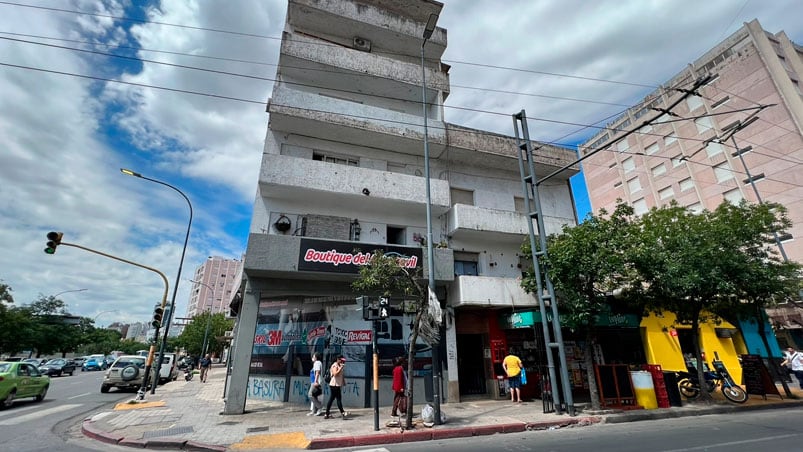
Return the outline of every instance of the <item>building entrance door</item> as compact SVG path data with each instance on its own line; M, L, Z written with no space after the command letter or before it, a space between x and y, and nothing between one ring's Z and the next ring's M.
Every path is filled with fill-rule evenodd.
M482 334L458 334L457 337L459 385L460 395L482 395L487 394L484 356L483 351L485 347Z

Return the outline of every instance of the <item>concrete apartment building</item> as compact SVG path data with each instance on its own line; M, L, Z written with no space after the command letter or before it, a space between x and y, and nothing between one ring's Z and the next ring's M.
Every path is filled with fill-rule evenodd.
M439 61L447 45L446 30L438 27L424 45L427 133L422 103L422 47L425 27L432 14L439 15L443 4L429 0L387 1L289 0L275 86L267 107L269 121L243 270L242 300L235 298L233 309L238 312L230 383L227 387L225 413L242 413L247 399L273 400L306 405L311 352L321 352L326 367L337 353L348 358L343 398L345 406L370 406L372 324L364 318L351 285L360 269L355 263L377 250L405 257L408 265L422 269L424 282L428 278L425 239L427 232L424 139L429 143L435 290L445 310L443 338L439 347L442 364L442 401L456 401L466 395L499 397L500 354L513 345L537 360L534 328L511 329L513 311L538 309L536 299L520 289L520 246L527 239L530 217L523 212L524 199L515 138L445 123L442 104L449 94L449 66ZM394 307L389 318L379 323L377 337L380 360L380 405L389 407L391 358L406 354L412 316ZM558 232L563 224L577 224L568 178L579 170L575 167L540 187L547 231ZM419 342L414 378L418 402L432 394L432 353L428 345ZM533 159L541 176L575 161L574 151L542 144Z
M233 291L239 283L242 261L235 259L229 259L217 256L210 256L204 263L197 267L192 278L193 281L187 308L187 317L191 318L203 312L220 313L228 313Z
M722 202L759 201L750 179L763 201L780 203L786 207L793 224L787 236L781 237L783 249L790 260L803 262L803 87L803 47L790 41L783 31L774 34L763 30L758 21L754 19L688 66L581 146L581 152L586 155L598 149L604 149L584 160L583 167L593 212L605 207L610 213L619 198L635 207L636 213L643 213L652 207L668 204L672 200L696 210L713 210ZM674 88L690 88L694 81L706 75L712 75L712 80L699 90L700 96L692 96L672 110L677 116L662 116L653 125L641 127L637 133L620 140L625 132L644 124L645 120L661 114L655 109L665 108L680 95ZM776 326L797 330L798 347L803 345L803 317L798 308L781 308L769 312ZM762 105L774 105L758 111L750 108Z

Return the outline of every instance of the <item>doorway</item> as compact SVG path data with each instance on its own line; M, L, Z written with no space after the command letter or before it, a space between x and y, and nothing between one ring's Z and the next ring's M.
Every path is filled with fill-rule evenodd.
M457 356L458 362L459 384L460 395L482 395L487 394L485 369L485 361L483 352L484 348L484 334L457 334L456 338L458 351Z

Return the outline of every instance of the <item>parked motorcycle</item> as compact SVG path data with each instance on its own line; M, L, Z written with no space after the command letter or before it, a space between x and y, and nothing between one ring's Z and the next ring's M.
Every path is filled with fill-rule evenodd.
M712 362L714 369L713 371L708 370L704 371L705 387L710 394L719 386L723 394L729 401L736 403L745 403L748 399L748 395L741 386L737 385L715 352L715 358ZM678 372L678 385L680 393L689 399L695 399L699 397L701 388L696 368L687 362L687 368L688 372Z
M193 377L193 368L189 366L186 366L184 369L184 375L185 381L191 381Z

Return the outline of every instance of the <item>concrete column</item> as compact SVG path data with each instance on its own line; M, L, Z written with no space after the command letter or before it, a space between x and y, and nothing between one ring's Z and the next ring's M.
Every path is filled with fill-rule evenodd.
M229 382L226 389L224 409L223 414L244 414L247 394L248 380L250 369L250 363L253 347L259 303L259 292L252 290L251 281L247 279L240 311L238 315L236 334L234 339L232 369Z
M445 316L445 324L446 359L448 370L446 390L447 394L446 398L449 402L456 403L460 401L457 351L456 334L456 329L454 321L454 314L451 309L447 309Z

